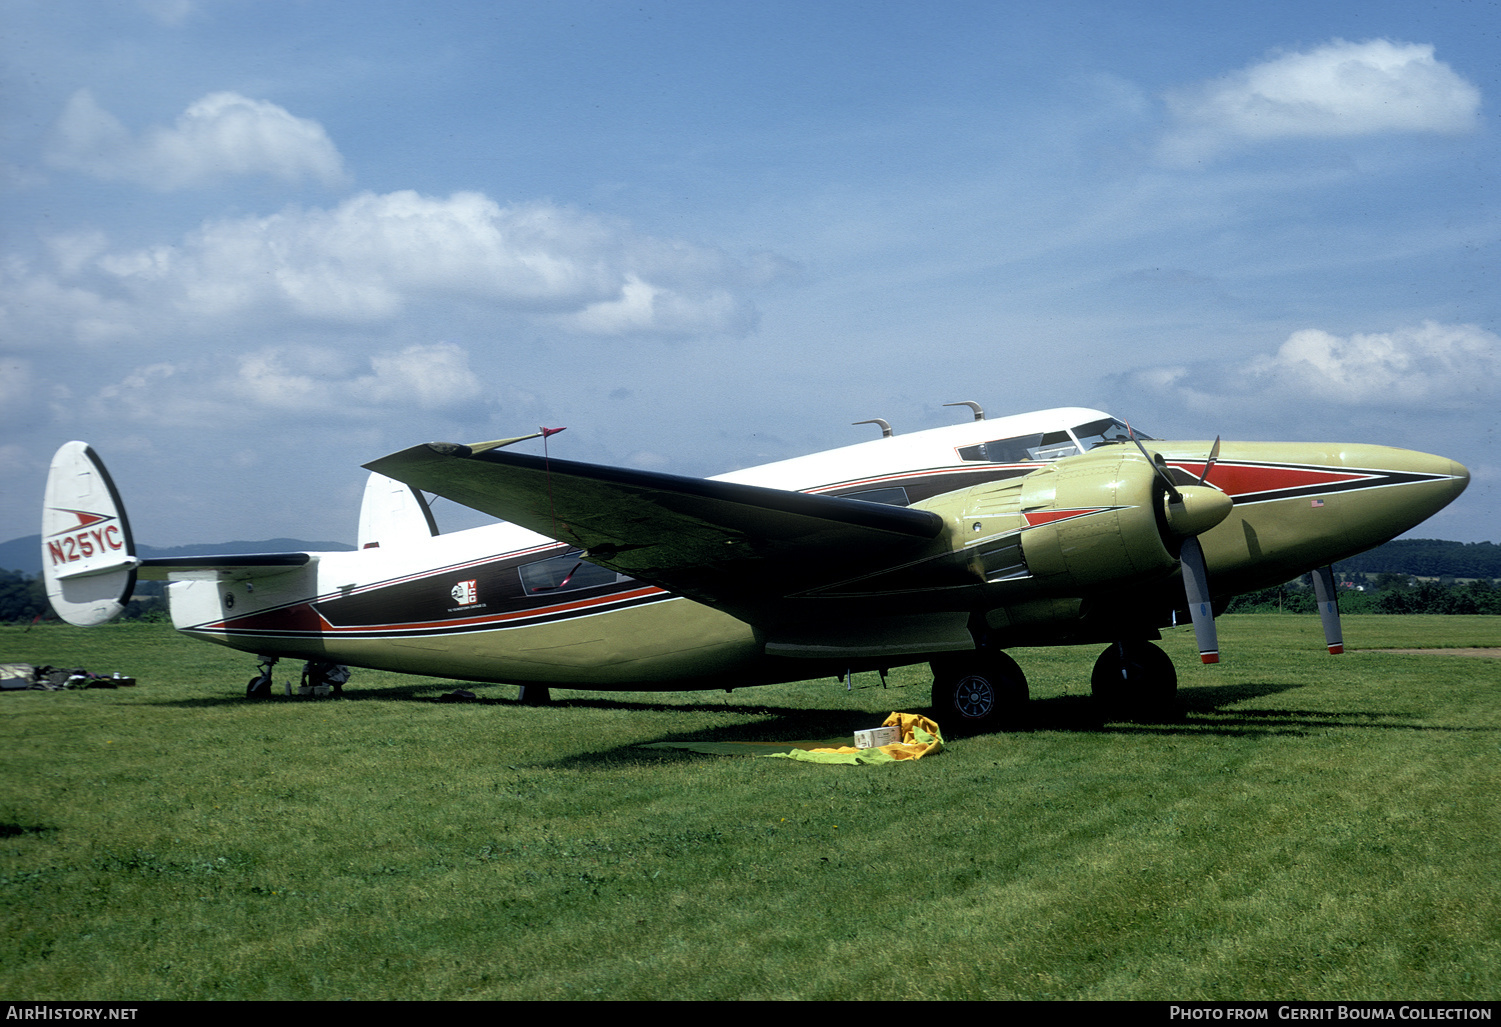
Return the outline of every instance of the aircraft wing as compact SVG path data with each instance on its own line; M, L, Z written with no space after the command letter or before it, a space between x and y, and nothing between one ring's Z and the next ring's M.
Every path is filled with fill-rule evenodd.
M464 446L431 442L365 464L368 469L587 550L589 560L686 596L735 610L754 607L847 578L872 573L935 553L945 520L928 511L753 486L490 450L476 453Z

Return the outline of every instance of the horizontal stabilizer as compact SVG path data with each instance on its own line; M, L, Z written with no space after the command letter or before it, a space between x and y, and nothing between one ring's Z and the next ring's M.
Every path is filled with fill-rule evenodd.
M136 556L121 555L112 560L99 560L62 567L53 572L52 576L59 580L66 580L113 574L138 568L141 562Z
M138 577L149 580L241 580L266 577L303 567L316 560L314 553L292 553L224 555L166 558L149 558L140 561Z

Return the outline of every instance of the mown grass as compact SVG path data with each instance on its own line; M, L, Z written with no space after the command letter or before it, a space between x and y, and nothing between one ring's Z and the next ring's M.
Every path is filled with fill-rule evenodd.
M926 707L928 679L916 670L857 676L852 693L830 680L734 692L680 694L558 692L554 708L522 707L510 686L471 686L479 702L438 702L456 683L358 671L345 700L243 700L254 660L150 626L0 628L0 658L136 674L137 689L0 695L4 785L0 794L0 996L11 999L304 998L1093 998L1486 999L1500 992L1501 661L1380 652L1385 647L1501 645L1501 617L1347 617L1347 656L1324 656L1317 617L1222 617L1225 665L1197 668L1191 631L1173 631L1164 643L1179 664L1186 717L1170 723L1099 723L1086 696L1094 648L1018 650L1036 701L1030 730L956 739L936 758L888 767L827 766L644 749L640 743L681 739L830 737L875 724L887 711Z

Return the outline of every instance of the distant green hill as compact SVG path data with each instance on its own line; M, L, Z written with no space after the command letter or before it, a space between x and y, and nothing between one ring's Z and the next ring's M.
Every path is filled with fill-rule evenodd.
M1335 565L1336 572L1343 575L1358 574L1400 573L1424 577L1501 578L1501 546L1490 542L1468 543L1430 539L1406 539L1389 542Z

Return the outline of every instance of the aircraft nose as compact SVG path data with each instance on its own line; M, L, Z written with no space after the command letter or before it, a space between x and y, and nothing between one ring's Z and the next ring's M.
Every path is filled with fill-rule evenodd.
M1377 545L1409 530L1445 507L1463 493L1469 483L1470 474L1465 466L1449 458L1415 451L1373 446L1354 446L1341 453L1341 463L1347 468L1370 476L1364 488L1358 487L1348 495L1344 511L1347 531L1354 541L1364 545Z

